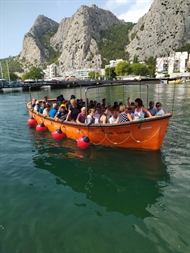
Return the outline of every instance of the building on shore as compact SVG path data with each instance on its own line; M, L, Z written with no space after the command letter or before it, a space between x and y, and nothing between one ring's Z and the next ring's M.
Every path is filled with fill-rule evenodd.
M47 79L53 79L57 77L58 77L58 71L57 66L54 62L53 64L47 66L47 67L44 71L43 69L44 74L44 78Z
M190 53L188 56L188 52L173 52L167 57L161 57L157 58L156 63L156 77L158 78L163 77L166 75L168 75L173 78L174 77L190 77L190 72L188 72L188 69L190 65Z

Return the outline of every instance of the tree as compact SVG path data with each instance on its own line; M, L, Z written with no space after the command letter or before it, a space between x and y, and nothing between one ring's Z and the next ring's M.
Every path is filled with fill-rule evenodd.
M150 78L151 77L155 77L156 65L156 58L155 58L151 56L150 58L149 56L149 58L145 60L145 62L149 71Z
M106 68L105 71L105 78L110 79L112 79L116 77L115 68L116 67L108 67L110 68Z
M147 69L146 65L139 63L134 63L132 64L131 65L132 72L135 76L136 75L146 76L149 72L148 67Z
M133 60L133 63L138 63L138 57L135 53Z
M27 73L23 75L23 79L25 80L26 79L34 79L34 80L38 79L42 79L44 76L43 70L40 68L36 67L32 67L30 71Z
M131 74L131 67L130 63L129 63L125 61L121 62L120 62L116 65L115 69L115 73L119 76L122 76Z
M88 74L88 77L91 79L99 79L101 76L98 72L92 71L91 70Z
M7 71L5 74L5 79L9 79L10 76L10 81L14 81L18 80L19 77L14 73L12 72L9 73L9 76Z

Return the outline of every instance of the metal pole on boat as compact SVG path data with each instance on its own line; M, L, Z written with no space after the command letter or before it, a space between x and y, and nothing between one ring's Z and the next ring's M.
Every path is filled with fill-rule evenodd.
M173 116L174 105L175 93L176 85L173 85L174 87L173 99L172 106L172 114Z
M149 101L149 97L148 99L149 95L149 86L147 85L146 84L147 88L147 107L148 109Z
M32 101L31 90L31 86L29 86L29 91L30 97L30 101Z
M81 83L80 85L80 98L82 98L82 94L81 87Z

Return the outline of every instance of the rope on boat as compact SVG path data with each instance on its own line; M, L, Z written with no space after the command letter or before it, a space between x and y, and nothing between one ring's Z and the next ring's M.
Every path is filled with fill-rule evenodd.
M99 143L94 143L91 141L92 144L97 146L100 145L101 145L101 144L106 138L106 136L104 136L103 140Z
M128 140L131 134L129 134L129 136L124 140L119 143L117 142L112 142L108 137L106 133L106 137L109 142L115 145L119 145L123 143ZM130 131L130 133L131 133L131 132Z
M133 133L130 134L133 140L139 143L140 141L140 143L144 143L150 140L159 132L161 127L159 127L159 128L155 134L148 139L143 141L135 140L135 139L132 134Z

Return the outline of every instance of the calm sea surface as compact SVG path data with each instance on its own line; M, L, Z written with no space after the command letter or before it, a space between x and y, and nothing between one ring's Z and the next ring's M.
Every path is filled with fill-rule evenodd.
M190 83L178 85L150 85L148 100L161 101L165 111L174 111L161 151L151 152L128 150L96 146L91 146L83 151L78 148L75 141L64 139L60 141L53 140L50 132L38 133L27 125L28 116L26 104L30 99L29 93L20 91L14 92L10 90L0 94L0 253L119 253L158 252L162 253L177 252L190 252L190 110ZM104 97L112 104L115 100L125 101L129 95L133 101L138 96L139 88L117 88L90 90L88 97L97 100ZM62 93L68 100L71 94L81 97L84 89L51 90L47 88L41 91L32 91L32 98L43 99L44 96L55 97ZM141 89L141 96L146 105L146 89Z

